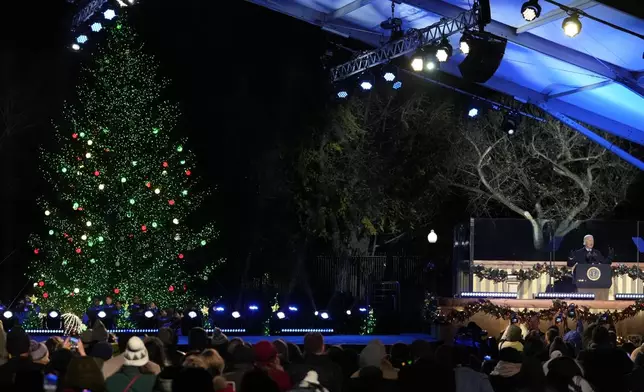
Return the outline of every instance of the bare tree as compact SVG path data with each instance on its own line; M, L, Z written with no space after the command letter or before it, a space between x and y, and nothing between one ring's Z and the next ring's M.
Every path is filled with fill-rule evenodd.
M555 236L562 237L579 226L583 220L591 219L608 214L625 196L626 191L637 171L627 163L581 134L550 117L544 122L524 120L517 134L509 135L501 130L502 115L497 113L492 114L464 125L462 130L453 135L454 162L452 168L451 185L468 191L472 209L480 214L489 214L494 204L503 206L529 221L533 230L533 242L536 250L544 247L543 230L546 222L552 222ZM614 143L619 140L611 136L603 135Z

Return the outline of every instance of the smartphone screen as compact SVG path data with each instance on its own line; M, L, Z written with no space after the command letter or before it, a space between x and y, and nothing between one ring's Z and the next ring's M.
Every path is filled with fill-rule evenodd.
M77 344L78 346L78 340L79 342L78 338L72 337L70 338L70 342L72 342L72 344L76 346Z

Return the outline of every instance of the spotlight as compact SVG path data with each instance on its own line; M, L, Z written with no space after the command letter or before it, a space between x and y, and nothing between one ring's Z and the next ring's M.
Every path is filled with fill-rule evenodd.
M285 318L285 313L284 313L280 311L281 312L277 312L276 317L277 315L277 318L281 320Z
M436 58L441 62L445 62L452 56L453 50L452 46L451 45L446 37L443 37L441 41L436 50Z
M438 68L439 66L438 56L436 51L434 49L429 55L425 57L424 63L426 71L432 71Z
M480 111L476 108L471 108L468 112L468 116L472 118L477 116L479 112Z
M145 310L144 316L149 319L153 318L154 317L154 313L152 311L148 310L146 312Z
M47 317L45 321L45 325L48 330L56 330L61 329L62 325L62 320L61 320L59 311L55 310L51 310L47 313Z
M351 316L352 312L351 310L346 310L346 315Z
M319 314L318 310L317 312L316 310L314 313L315 316L318 316Z
M383 68L383 78L388 82L393 82L396 78L396 67L390 64L389 64Z
M292 312L297 312L298 310L299 309L295 306L290 306L289 305L288 310Z
M401 88L402 87L402 83L401 81L397 81L393 83L392 88L395 90L397 90Z
M579 34L582 28L582 25L579 19L578 14L574 13L569 16L570 17L565 18L562 24L562 27L566 36L570 37L574 37Z
M526 21L530 22L534 20L540 16L541 11L541 7L538 2L538 0L531 0L524 2L521 8L521 13L523 17Z
M470 50L470 33L466 30L462 35L459 42L459 48L463 54L469 54Z
M413 71L419 72L423 70L425 68L424 63L426 55L426 54L422 48L421 48L413 55L410 64Z
M197 313L194 311L189 311L188 313L188 317L191 319L193 319L197 317Z
M12 318L13 317L13 313L11 311L7 310L3 313L3 315L4 319L8 320Z
M509 113L507 114L506 114L503 120L502 126L502 130L508 134L508 135L512 135L516 133L519 123L519 118L517 114L515 113Z
M371 74L367 73L363 74L359 80L359 84L362 89L366 91L368 91L372 89L374 84L373 76Z
M116 14L114 10L110 9L107 9L103 14L104 18L107 20L111 20L116 17Z
M49 312L48 316L51 318L58 318L59 314L57 311L53 310Z
M359 310L360 312L365 313L369 310L368 309L364 307L360 307Z
M260 308L256 305L250 305L248 308L249 310L253 312L258 310Z
M107 315L105 311L102 310L97 313L97 316L102 319L106 317Z
M73 49L71 50L78 51L80 50L80 45L76 44L78 43L73 43L75 44L72 44L71 48Z
M86 35L82 34L76 38L77 43L79 44L83 44L87 42L88 41L88 37Z
M220 306L216 306L218 307L213 307L213 310L216 312L220 313L225 311L224 307Z
M237 319L241 317L241 314L237 311L233 311L235 312L231 312L233 313L231 314L234 319Z
M321 318L325 320L329 319L329 314L326 312L321 312L320 315Z
M94 32L100 32L102 29L102 24L98 22L96 22L91 25L91 30Z
M346 99L348 96L349 95L347 91L345 90L341 90L337 92L337 97L341 99Z

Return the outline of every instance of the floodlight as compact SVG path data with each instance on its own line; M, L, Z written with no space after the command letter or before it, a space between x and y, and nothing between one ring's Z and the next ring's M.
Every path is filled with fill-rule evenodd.
M425 67L424 63L426 55L425 51L421 48L422 49L417 50L415 54L413 55L410 63L412 70L418 72L422 71Z
M471 108L468 112L468 116L472 118L477 116L479 112L480 111L476 108Z
M341 99L343 99L347 98L349 94L348 93L346 90L341 90L337 92L337 97Z
M235 312L231 312L233 313L231 314L234 319L237 319L241 317L241 314L237 311L233 311Z
M75 51L79 51L81 47L76 43L75 43L71 45L71 49Z
M144 316L149 319L154 317L154 313L152 311L148 310L146 312L145 310Z
M11 319L13 317L13 313L10 311L8 310L3 313L3 317L8 320L9 319Z
M463 54L467 55L470 51L470 35L469 31L464 31L464 32L461 37L459 43L459 48Z
M86 35L82 34L76 38L77 43L79 44L83 44L87 42L88 41L88 37Z
M98 315L98 317L102 319L106 317L106 312L101 310L102 311L99 311L97 315Z
M321 318L326 320L327 319L329 318L329 314L326 312L321 312L320 315Z
M53 310L49 312L48 316L51 318L57 318L59 317L59 313L57 311Z
M103 14L105 19L110 20L111 20L116 17L116 15L115 11L111 9L107 9Z
M194 311L189 311L188 313L188 317L192 319L196 318L197 317L197 313Z
M523 17L526 21L530 22L536 19L540 16L541 11L541 7L538 2L538 0L529 0L524 3L521 8L521 13Z
M220 306L216 306L218 307L213 307L213 310L216 312L220 312L220 313L225 311L224 307Z
M352 312L351 310L346 310L346 315L351 316Z
M441 62L446 62L452 56L453 50L452 46L451 45L446 37L443 37L439 45L437 46L436 51L436 58Z
M388 82L392 82L396 79L397 75L397 70L395 66L391 64L387 64L383 69L383 73L382 74L384 79Z
M281 312L277 312L276 317L277 315L277 318L281 320L282 318L283 320L286 316L285 317L285 313L284 313L280 311Z
M96 22L91 25L91 30L94 32L99 32L101 31L103 27L101 23L97 22Z
M260 308L256 305L251 305L247 308L251 311L256 311Z
M364 307L360 307L359 310L360 312L365 313L369 310L368 309Z
M392 86L393 89L396 90L400 89L402 87L402 83L399 79L398 81L394 82Z
M578 14L574 13L563 20L562 27L566 36L570 37L574 37L579 34L582 28L582 25L579 19Z
M289 311L293 312L297 312L298 310L299 309L295 306L290 306L288 307Z

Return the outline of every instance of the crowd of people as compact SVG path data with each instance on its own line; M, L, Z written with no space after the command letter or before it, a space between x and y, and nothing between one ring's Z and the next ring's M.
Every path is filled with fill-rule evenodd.
M201 327L190 330L186 351L180 351L175 330L161 328L157 336L111 336L99 319L92 329L82 333L80 339L53 337L44 342L34 341L18 326L7 333L0 327L0 391L114 392L179 392L183 391L258 392L316 391L321 392L414 392L419 391L472 392L614 392L640 391L644 388L644 346L638 347L630 343L617 346L615 333L609 324L592 324L585 327L579 320L572 329L562 329L561 322L550 326L545 333L539 330L540 324L536 317L523 324L510 324L499 339L483 339L475 332L476 344L449 345L418 340L410 345L398 343L388 348L375 339L359 352L350 347L326 346L322 334L310 333L305 336L303 348L284 340L262 341L252 345L238 338L230 339L218 329L210 336Z

